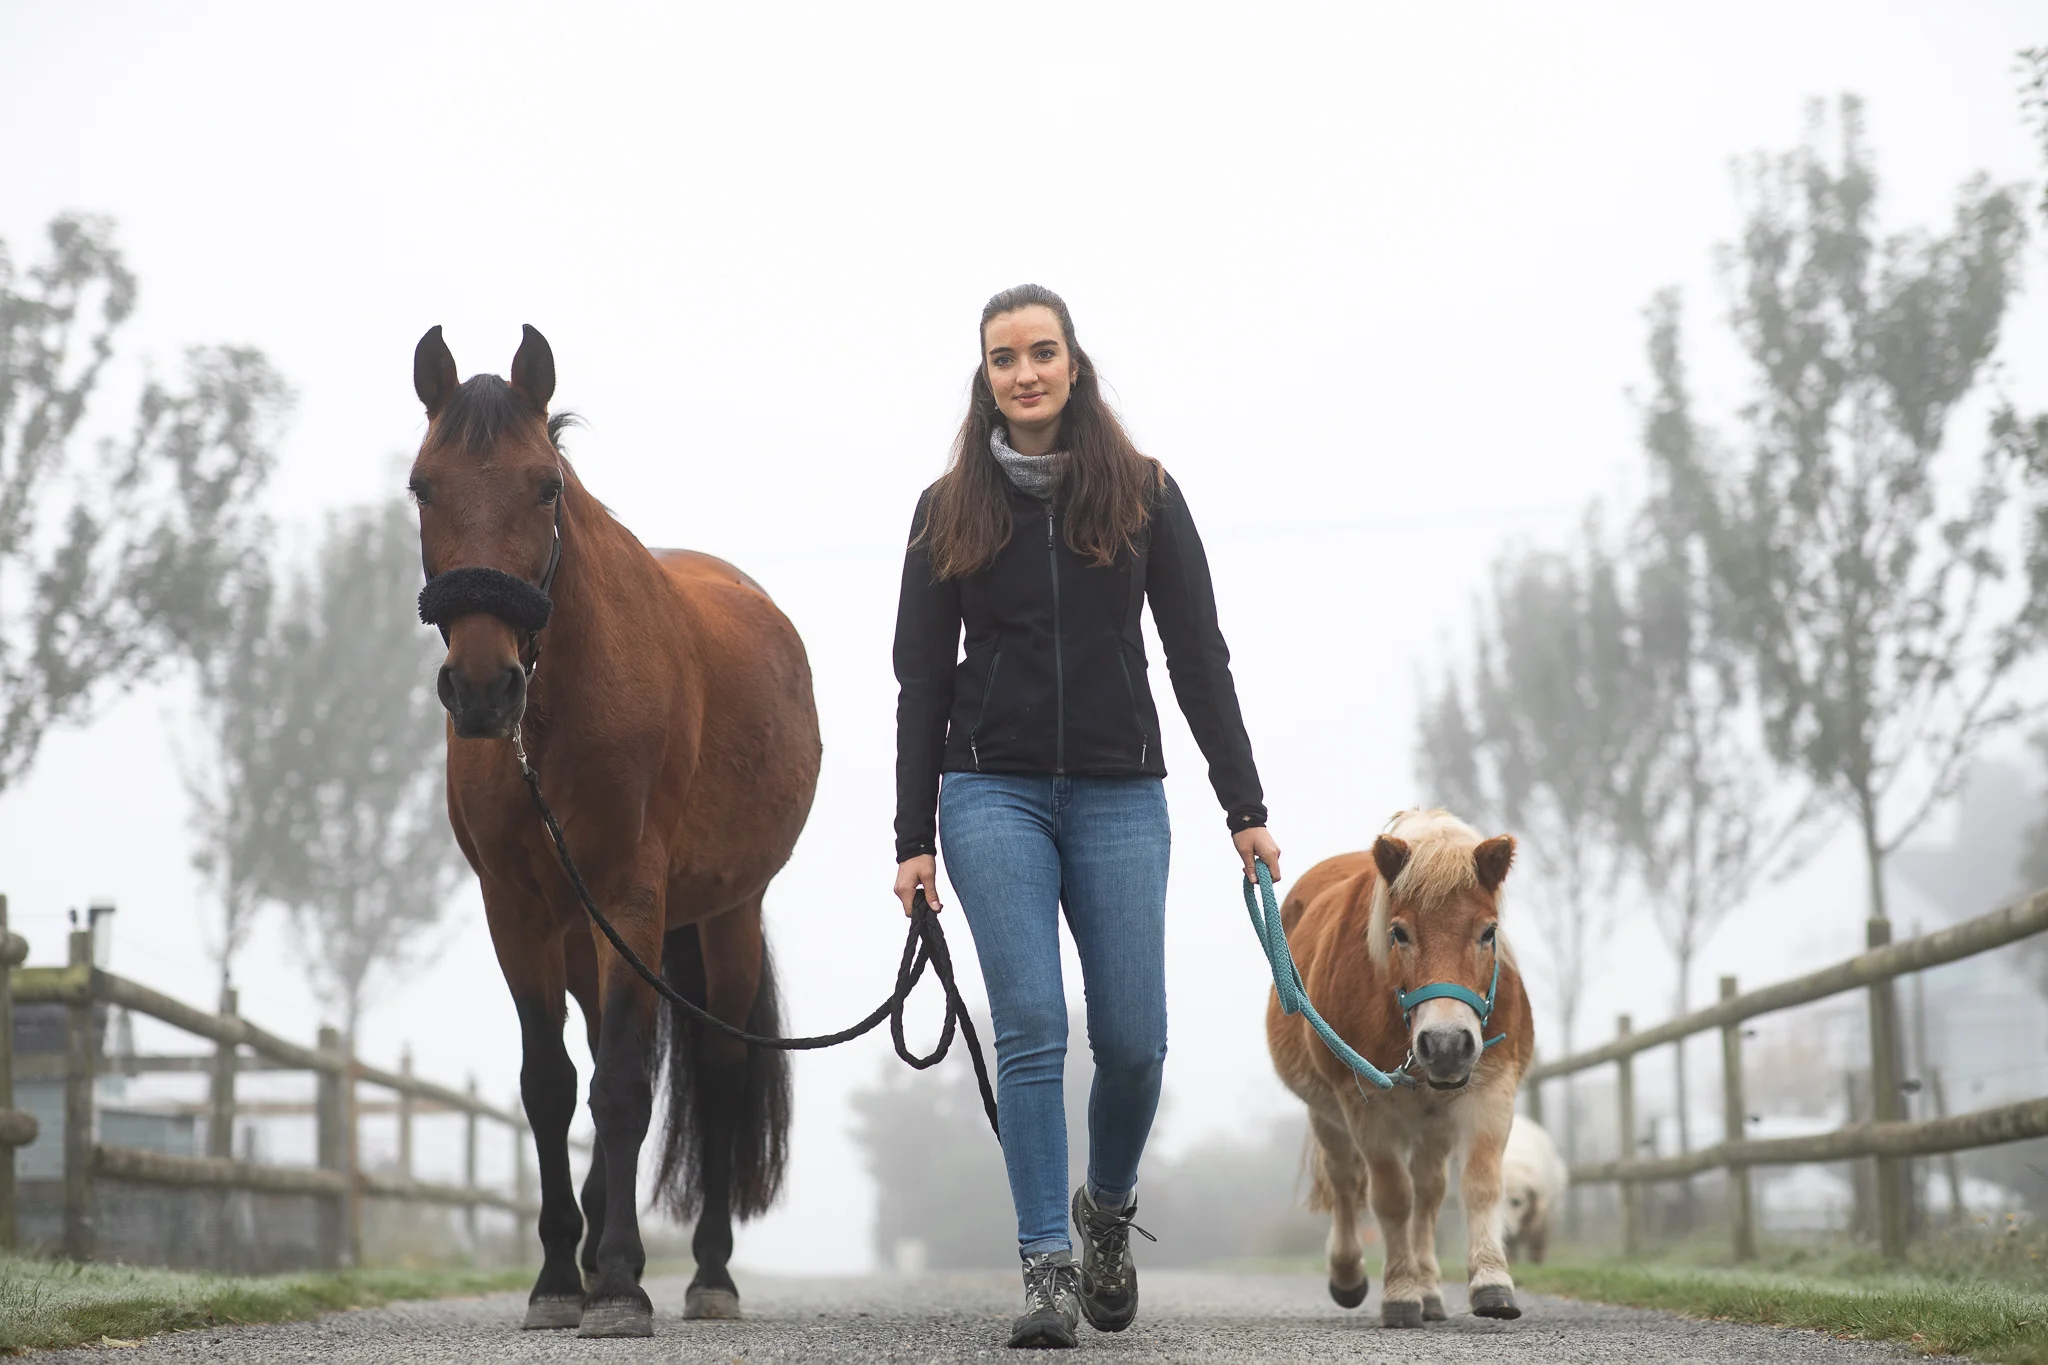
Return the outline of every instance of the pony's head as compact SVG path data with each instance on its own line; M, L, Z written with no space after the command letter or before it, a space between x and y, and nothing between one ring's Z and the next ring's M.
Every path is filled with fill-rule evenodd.
M1397 991L1411 995L1435 984L1461 987L1472 998L1491 999L1496 967L1511 969L1515 962L1501 927L1502 885L1514 857L1515 841L1508 835L1482 840L1475 831L1445 811L1403 812L1375 842L1372 855L1380 877L1373 896L1367 939L1368 954ZM1414 1003L1407 1020L1410 1051L1431 1087L1453 1090L1467 1083L1486 1043L1480 1012L1464 998L1441 995Z
M552 606L548 594L560 553L560 506L569 477L546 409L556 384L553 356L545 338L529 324L513 360L510 381L485 373L461 382L439 325L428 331L415 348L414 382L430 422L408 482L420 512L422 558L427 584L420 601L421 617L441 628L449 649L436 686L459 738L501 738L512 734L524 714L527 678Z

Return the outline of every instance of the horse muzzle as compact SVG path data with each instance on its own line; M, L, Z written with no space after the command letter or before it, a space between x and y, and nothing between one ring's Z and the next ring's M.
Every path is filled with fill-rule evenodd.
M1438 1024L1416 1030L1413 1042L1414 1057L1427 1083L1437 1090L1456 1090L1468 1084L1481 1050L1476 1032L1464 1024Z
M468 672L444 665L437 678L437 695L451 717L456 737L466 739L502 739L511 736L523 717L527 693L525 670L514 664L488 671L479 679Z

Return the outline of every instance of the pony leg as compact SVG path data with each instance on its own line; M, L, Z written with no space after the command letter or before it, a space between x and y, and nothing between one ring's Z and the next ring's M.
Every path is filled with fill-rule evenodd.
M1326 1247L1331 1298L1343 1308L1356 1308L1367 1298L1368 1284L1359 1232L1360 1206L1366 1195L1366 1168L1351 1134L1342 1123L1311 1111L1311 1127L1317 1147L1314 1188L1309 1207L1328 1209L1332 1219Z
M1428 1321L1443 1321L1447 1316L1441 1291L1440 1268L1436 1252L1436 1239L1440 1214L1447 1188L1450 1150L1447 1145L1423 1141L1415 1147L1411 1161L1411 1175L1415 1191L1415 1205L1411 1225L1411 1243L1422 1291L1423 1318Z
M605 942L597 948L602 987L598 1045L589 1102L598 1140L593 1159L603 1161L604 1222L596 1256L596 1275L590 1285L579 1335L589 1337L644 1337L653 1335L652 1304L640 1283L646 1257L637 1222L637 1164L651 1118L655 996ZM650 965L661 961L661 906L657 891L643 885L611 899L613 923L637 956Z
M563 1042L565 1002L561 949L557 944L510 929L511 916L492 916L493 939L514 1000L522 1037L521 1097L535 1148L541 1195L538 1229L544 1260L530 1297L523 1326L532 1329L576 1327L580 1321L585 1288L576 1261L576 1245L583 1230L568 1159L567 1133L576 1105L576 1071Z
M784 1158L789 1107L788 1054L777 1050L751 1048L718 1032L692 1024L688 1054L672 1053L671 1068L687 1066L695 1104L690 1115L671 1114L669 1142L673 1151L683 1123L695 1126L699 1211L692 1244L697 1269L685 1300L685 1317L735 1318L740 1315L738 1290L729 1273L734 1218L763 1213L777 1192ZM703 1003L720 1020L760 1035L780 1035L779 1009L761 923L761 899L757 896L744 906L694 926L700 956ZM684 1089L672 1069L671 1096ZM673 1174L665 1157L664 1176Z
M1423 1320L1423 1283L1414 1253L1414 1190L1406 1159L1392 1152L1373 1152L1367 1158L1370 1197L1386 1248L1381 1322L1384 1327L1419 1327Z
M1461 1195L1468 1223L1468 1291L1473 1312L1484 1317L1513 1318L1520 1316L1501 1235L1502 1159L1512 1113L1510 1096L1501 1114L1487 1114L1469 1141L1461 1178Z

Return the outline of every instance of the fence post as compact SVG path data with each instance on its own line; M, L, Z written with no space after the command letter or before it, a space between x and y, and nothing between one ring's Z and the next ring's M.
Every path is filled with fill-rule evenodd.
M1944 1154L1944 1166L1949 1188L1949 1208L1951 1225L1961 1227L1966 1218L1966 1209L1961 1188L1958 1161L1954 1151ZM1948 1111L1941 1068L1932 1065L1929 1069L1930 1092L1936 1118L1948 1118Z
M343 1201L346 1264L351 1267L361 1267L363 1243L363 1199L360 1190L360 1125L358 1068L353 1036L341 1038L343 1057L341 1113L343 1120L343 1142L341 1151L345 1181Z
M400 1176L409 1181L414 1175L414 1148L413 1141L414 1099L409 1089L400 1092L397 1102L398 1144L398 1163ZM401 1055L401 1074L409 1083L414 1077L413 1055L408 1042Z
M316 1075L316 1164L324 1170L346 1171L344 1152L343 1077L340 1036L336 1029L322 1026L318 1034L318 1047L331 1063ZM342 1265L347 1214L345 1195L320 1199L316 1217L318 1258L326 1269Z
M216 1045L211 1076L210 1111L207 1150L208 1157L230 1159L234 1156L233 1135L236 1103L237 1045L222 1041ZM219 1014L230 1018L238 1016L238 991L224 985L220 995Z
M1871 983L1869 990L1869 1012L1872 1084L1872 1114L1875 1122L1897 1121L1901 1116L1901 1101L1896 1000L1893 980L1888 978ZM1907 1224L1903 1162L1897 1157L1875 1157L1876 1210L1881 1254L1888 1259L1903 1259L1906 1250ZM1891 942L1891 928L1889 919L1874 917L1867 921L1867 947L1875 949Z
M464 1179L466 1190L475 1191L478 1187L478 1154L479 1116L473 1108L465 1114ZM476 1251L478 1232L478 1218L477 1205L472 1202L465 1209L465 1222L472 1253ZM467 1092L473 1102L478 1098L478 1088L476 1076L472 1072L468 1079Z
M5 895L0 895L0 1117L4 1117L13 1110L12 1064L13 1021L12 1016L11 969L25 956L27 944L10 934L8 923L8 903ZM15 1146L0 1135L0 1252L12 1250L16 1244ZM22 951L17 955L17 943Z
M1746 1106L1743 1089L1742 1026L1737 1022L1722 1027L1724 1110L1724 1141L1731 1144L1743 1141L1747 1133ZM1727 1165L1733 1256L1738 1261L1753 1260L1757 1253L1749 1172L1747 1166L1732 1160ZM1724 1002L1739 995L1735 976L1722 976L1719 982L1719 996Z
M1636 1158L1635 1136L1636 1124L1632 1055L1625 1055L1617 1060L1617 1082L1619 1158L1624 1164ZM1624 1173L1621 1183L1624 1254L1635 1255L1640 1249L1641 1207L1641 1186ZM1623 1014L1617 1018L1616 1033L1617 1041L1627 1040L1632 1032L1631 1015Z
M87 989L67 1006L67 1053L65 1091L63 1251L66 1257L79 1262L93 1258L96 1216L92 1170L94 1139L94 1093L98 1044L95 1032L97 984L93 972L93 935L89 930L73 930L68 941L69 965L86 973Z

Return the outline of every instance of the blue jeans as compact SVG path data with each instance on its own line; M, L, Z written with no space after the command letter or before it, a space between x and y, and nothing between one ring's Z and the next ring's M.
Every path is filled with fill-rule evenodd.
M1140 1159L1156 1112L1167 1046L1163 924L1171 837L1162 782L1154 778L1099 778L947 773L939 799L939 829L945 866L971 930L993 1014L1003 1151L1024 1255L1070 1248L1063 1077L1069 1023L1057 939L1062 905L1082 965L1089 1040L1096 1068L1088 1110L1088 1185L1100 1201L1119 1205L1134 1193Z

